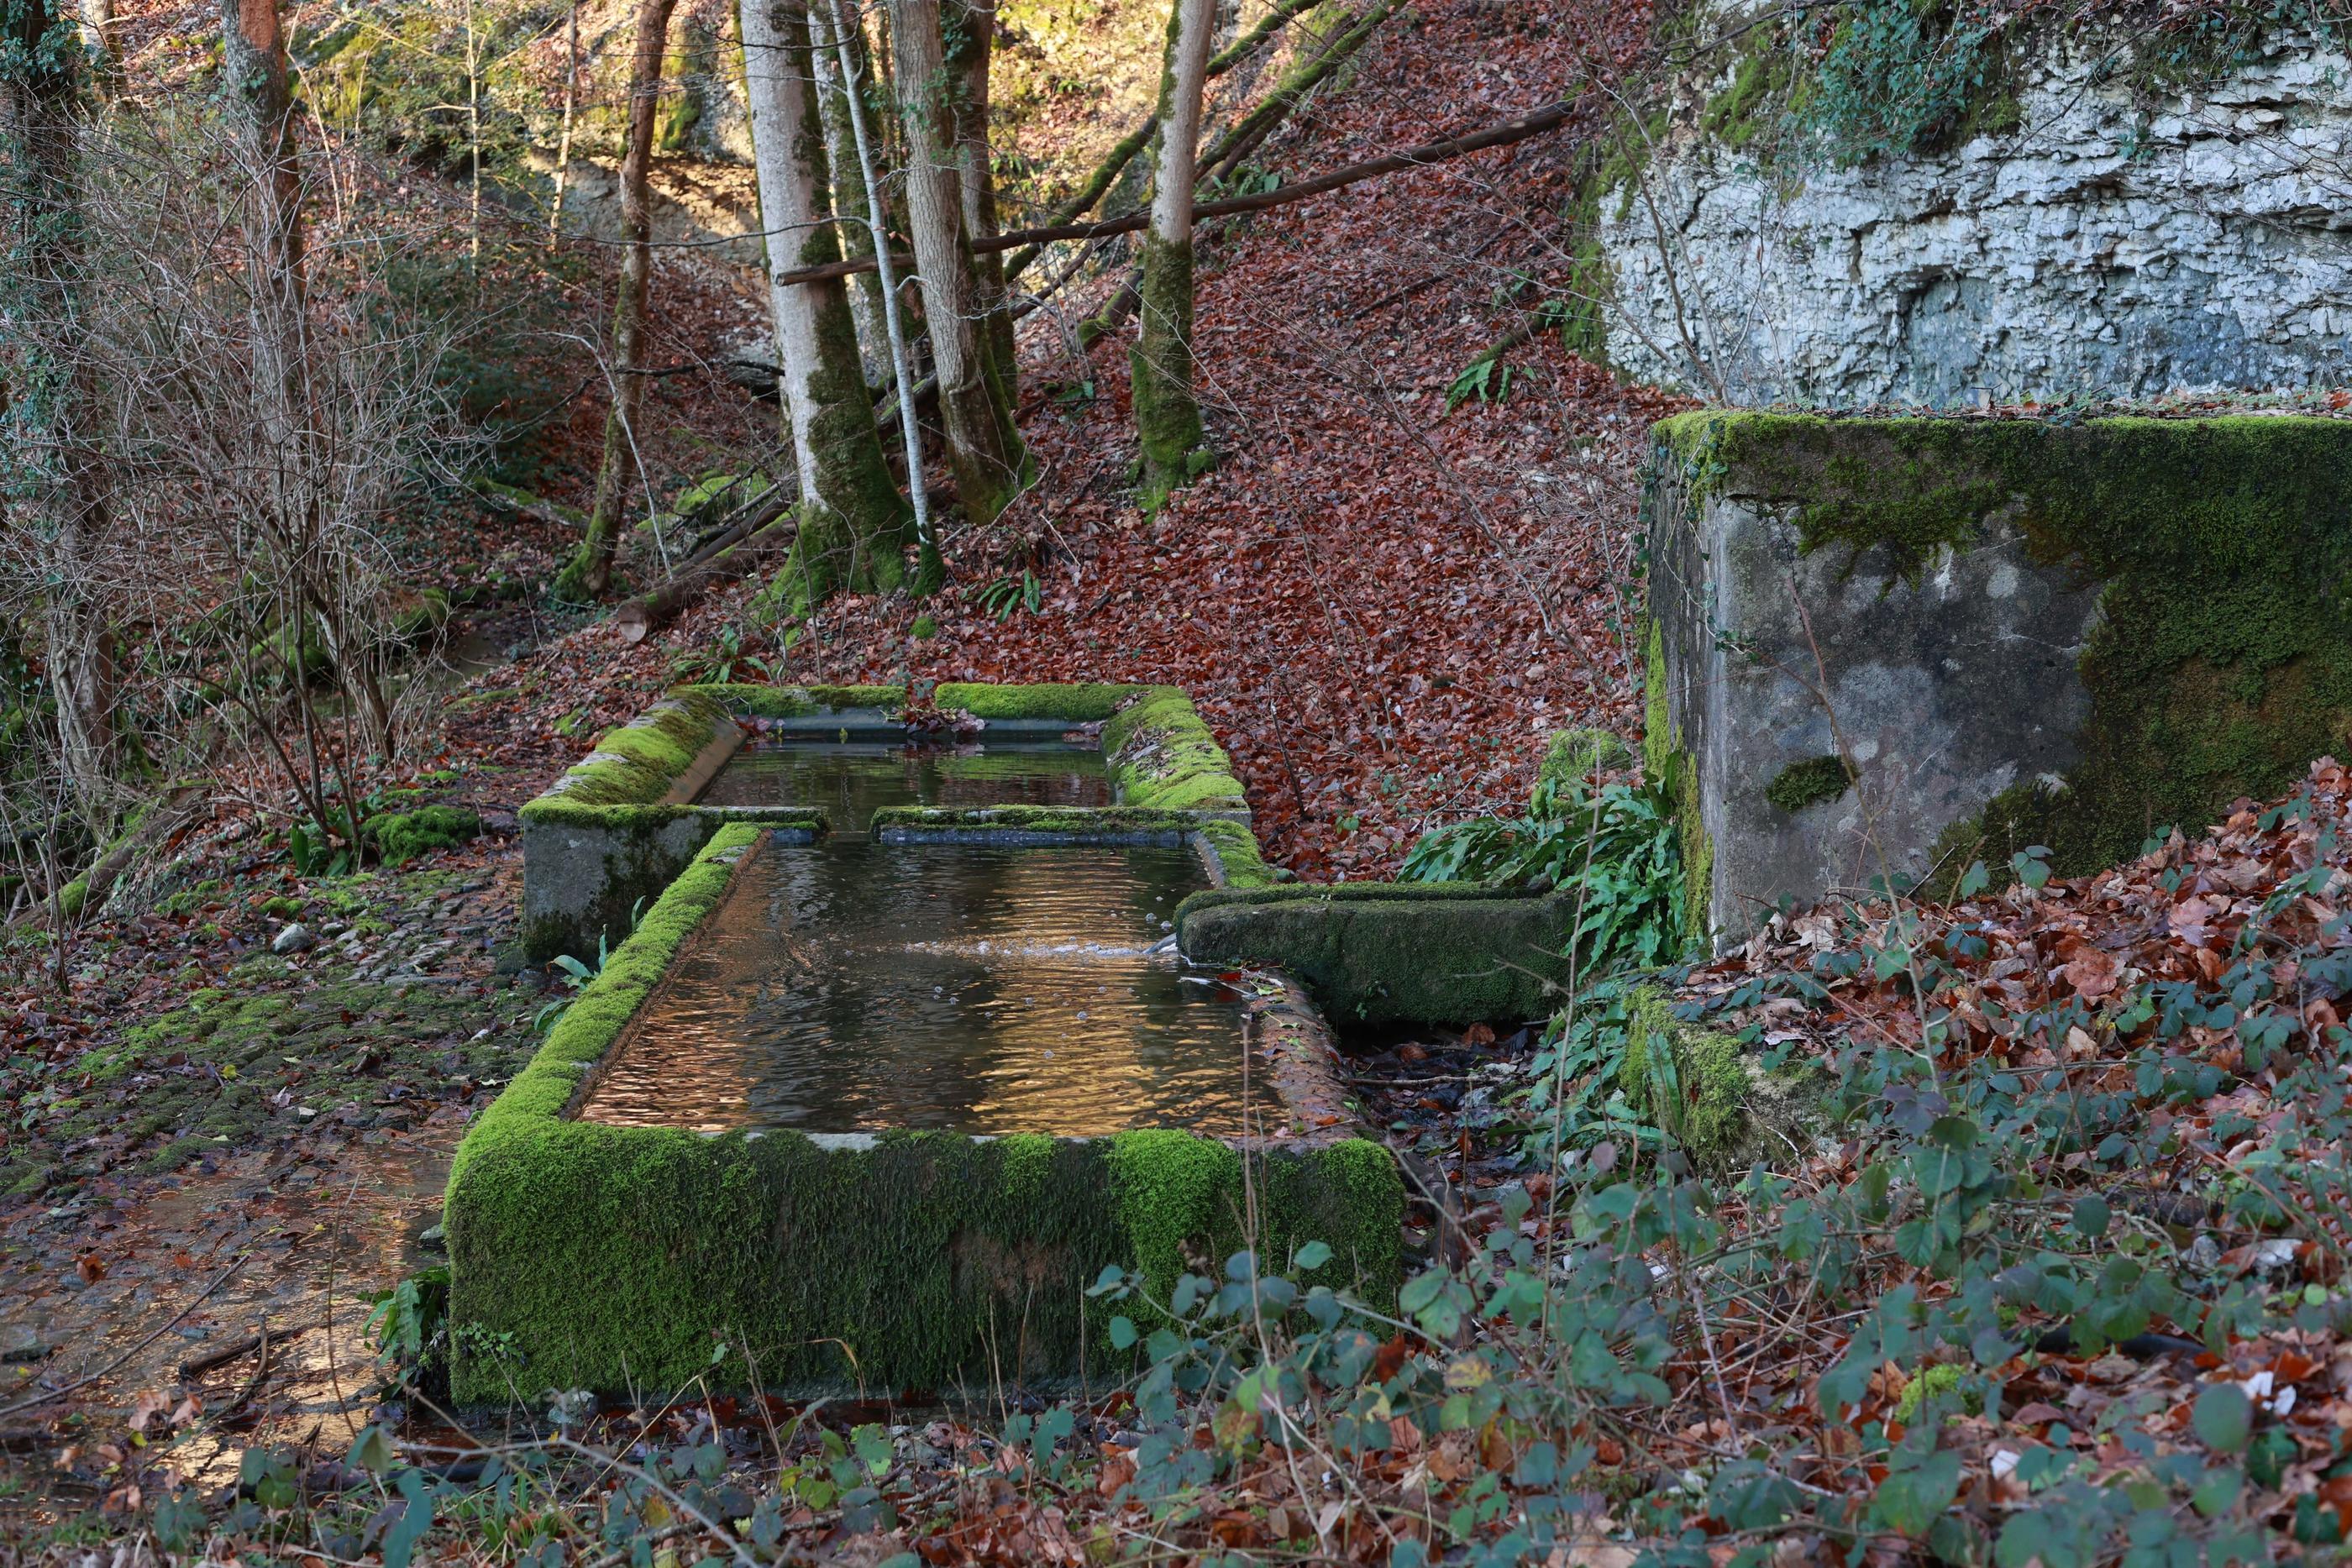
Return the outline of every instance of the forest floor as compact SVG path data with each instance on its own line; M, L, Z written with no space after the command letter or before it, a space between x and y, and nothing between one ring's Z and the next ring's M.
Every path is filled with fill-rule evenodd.
M1638 733L1637 668L1626 642L1639 591L1633 528L1650 421L1677 401L1617 382L1542 334L1510 355L1509 394L1447 408L1449 388L1564 270L1556 218L1570 193L1574 139L1541 140L1265 214L1210 236L1201 287L1201 375L1220 465L1155 519L1128 500L1124 347L1078 352L1063 298L1025 328L1024 427L1044 477L1003 524L949 532L950 590L833 604L782 652L748 603L751 584L715 596L643 645L576 613L551 612L527 589L555 564L564 529L453 505L404 521L451 586L489 585L463 624L469 667L448 677L429 739L402 761L436 797L478 811L471 844L358 876L303 878L235 775L173 847L173 885L140 913L91 920L64 958L0 995L0 1538L27 1550L105 1539L197 1496L227 1531L247 1449L352 1505L302 1548L320 1562L385 1551L403 1506L344 1462L354 1437L379 1420L412 1439L447 1437L383 1385L363 1322L371 1301L436 1259L438 1197L450 1151L536 1044L532 1019L562 988L511 956L520 872L513 811L679 676L784 680L1118 679L1185 686L1234 755L1270 859L1312 879L1378 877L1430 826L1523 801L1545 736L1571 724ZM1933 917L1869 910L1779 925L1686 993L1792 1056L1832 1063L1859 1041L1947 1058L1952 1100L1988 1094L2011 1116L1998 1162L1959 1191L1973 1237L1998 1224L2046 1245L2047 1278L2000 1323L2045 1327L1986 1398L1972 1373L1925 1375L1992 1322L1932 1267L1940 1218L1901 1231L1906 1195L1934 1187L1916 1150L1952 1137L1948 1101L1824 1142L1776 1190L1712 1187L1704 1214L1605 1214L1528 1175L1537 1141L1565 1081L1605 1110L1609 1074L1576 1059L1574 1031L1477 1028L1356 1042L1366 1109L1440 1203L1416 1203L1415 1256L1479 1261L1478 1248L1573 1239L1588 1261L1610 1225L1675 1226L1643 1246L1837 1257L1848 1293L1932 1304L1898 1332L1851 1301L1676 1269L1596 1286L1575 1310L1651 1290L1711 1293L1687 1335L1641 1367L1573 1375L1510 1339L1501 1308L1475 1330L1426 1299L1372 1364L1397 1394L1387 1451L1302 1477L1278 1446L1204 1419L1197 1450L1226 1456L1180 1517L1141 1506L1129 1406L1079 1412L1059 1455L1030 1408L960 1420L932 1410L709 1402L595 1415L576 1436L645 1456L715 1453L728 1476L759 1471L788 1499L782 1527L807 1556L869 1563L913 1552L930 1562L1073 1563L1120 1543L1383 1559L1399 1541L1487 1547L1567 1498L1577 1542L1547 1560L1623 1567L1630 1536L1671 1541L1690 1528L1687 1561L1743 1549L1792 1562L1915 1551L1954 1504L1984 1530L2060 1497L2086 1528L2105 1526L2098 1500L2063 1491L2075 1457L2154 1511L2324 1536L2352 1483L2338 1474L2352 1363L2337 1354L2341 1228L2332 1218L2282 1251L2264 1229L2268 1209L2338 1214L2341 1095L2290 1058L2249 1063L2230 1019L2263 1008L2315 1038L2338 1025L2341 772L2323 768L2294 812L2250 811L2081 884L2024 885ZM1648 31L1647 8L1425 0L1265 156L1291 175L1497 120L1622 63ZM658 270L650 463L664 488L773 453L772 408L717 372L745 297L730 279L668 261ZM2116 1226L2132 1268L2177 1245L2200 1312L2197 1341L2142 1332L2198 1316L2151 1287L2069 1355L2069 1325L2095 1312L2053 1281ZM1559 1383L1579 1404L1542 1416L1580 1446L1539 1455L1515 1420L1424 1431L1402 1413L1413 1400ZM592 396L549 402L525 457L535 485L576 504L603 423ZM517 287L550 337L602 314L603 257L577 257ZM597 1551L594 1487L528 1520L502 1514L485 1556L519 1557L527 1540ZM2042 1112L2001 1073L2072 1083L2062 1113L2100 1134L2063 1147L2020 1142ZM1887 1245L1835 1229L1877 1140L1907 1138L1866 1218ZM1791 1454L1795 1490L1719 1496L1709 1478ZM1934 1384L1957 1469L1903 1436ZM1597 1133L1579 1156L1598 1175L1656 1149ZM1025 571L1037 607L999 619L979 591ZM2181 1457L2250 1455L2226 1497ZM2307 1311L2309 1324L2235 1333L2263 1302ZM267 1328L269 1350L186 1367ZM1640 1344L1632 1315L1594 1330L1612 1347ZM2165 1010L2131 1010L2143 983L2173 987ZM318 940L304 952L270 945L290 920ZM1542 1214L1506 1208L1509 1190L1543 1199Z

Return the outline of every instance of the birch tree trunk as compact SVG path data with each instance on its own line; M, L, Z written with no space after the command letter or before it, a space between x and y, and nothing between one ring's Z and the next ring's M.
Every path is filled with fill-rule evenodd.
M43 599L43 632L65 774L92 834L103 836L111 821L110 781L121 738L115 721L119 656L105 549L110 509L103 455L97 446L89 363L79 354L82 247L77 49L68 28L47 0L15 0L7 8L7 102L13 140L12 265L0 270L6 308L0 317L14 342L5 399L9 440L0 466L38 532L47 585Z
M651 263L649 175L669 26L676 0L641 0L637 16L625 149L620 172L625 253L611 337L610 361L614 387L596 492L582 548L557 579L555 596L574 601L599 599L607 591L623 510L637 473L635 439L644 398L644 338Z
M1160 148L1150 226L1142 243L1139 342L1130 351L1132 399L1143 463L1139 501L1148 514L1206 467L1202 426L1195 392L1192 344L1193 284L1193 192L1206 69L1215 21L1216 0L1173 0L1160 102Z
M997 0L948 0L947 63L952 78L959 188L965 233L970 239L995 235L999 219L989 138L990 70ZM992 382L992 391L1002 409L1017 407L1017 359L1003 254L987 252L975 255L975 274L983 317L982 340Z
M79 0L80 26L83 45L91 65L94 81L101 94L110 99L121 79L121 57L113 0Z
M994 520L1027 482L1027 458L1006 406L996 401L981 338L982 301L963 220L951 79L945 69L939 0L890 0L889 15L907 145L908 223L932 349L950 462L966 515L977 524Z
M769 601L789 616L803 614L839 585L860 591L894 588L902 579L910 513L887 467L863 371L846 288L839 278L770 287L782 395L800 478L799 533L792 553L771 586ZM740 24L754 156L771 273L837 260L842 252L824 198L830 183L824 130L815 90L806 0L740 0Z
M835 48L813 47L815 78L828 143L828 164L834 175L832 200L834 212L840 220L839 238L845 258L869 259L875 255L870 228L870 204L861 178L856 135ZM878 273L867 270L850 281L850 300L868 384L885 380L889 363ZM871 79L866 57L862 30L848 40L860 83Z

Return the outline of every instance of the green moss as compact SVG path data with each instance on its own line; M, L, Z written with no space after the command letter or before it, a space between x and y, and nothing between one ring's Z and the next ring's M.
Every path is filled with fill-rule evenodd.
M1631 745L1611 730L1597 728L1569 728L1552 734L1538 769L1538 781L1562 788L1585 779L1597 773L1621 771L1632 768L1638 758Z
M729 713L744 717L787 718L854 710L880 710L894 713L904 706L908 693L903 685L854 685L773 686L738 683L703 685L678 688L677 695L690 693L710 698Z
M1764 793L1769 803L1791 816L1814 805L1839 799L1851 788L1857 776L1843 758L1835 755L1822 755L1787 764L1767 785Z
M1762 131L1778 121L1779 112L1796 77L1797 64L1776 26L1752 29L1738 59L1729 86L1708 99L1700 113L1700 132L1724 145L1741 150L1748 150Z
M940 631L936 618L927 613L917 616L910 628L910 635L917 641L928 640L936 636Z
M1199 405L1192 392L1193 251L1189 241L1171 244L1147 233L1141 246L1138 341L1129 352L1132 409L1139 440L1141 471L1138 504L1148 517L1202 471L1204 435Z
M124 1169L173 1170L201 1151L262 1151L331 1126L346 1133L383 1121L405 1125L414 1105L430 1105L449 1093L453 1077L503 1079L533 1039L526 1024L538 998L501 984L486 998L467 988L400 986L314 969L293 986L265 986L266 974L256 968L233 987L193 989L170 1009L135 1019L73 1064L91 1086L72 1101L42 1106L11 1147L0 1150L0 1191L46 1171L78 1175L100 1159Z
M479 816L468 810L434 803L410 811L380 813L362 823L362 835L375 844L384 864L397 865L433 851L461 846L481 832Z
M1664 995L1644 985L1630 994L1625 1049L1618 1065L1618 1084L1630 1103L1645 1109L1654 1124L1675 1140L1691 1160L1706 1168L1729 1169L1757 1160L1780 1160L1802 1152L1819 1112L1819 1073L1806 1066L1768 1074L1750 1056L1737 1037L1675 1019Z
M734 863L754 843L761 830L750 824L734 824L719 829L701 852L645 915L636 930L611 954L604 967L565 1010L527 1067L474 1124L453 1158L451 1186L453 1192L467 1164L509 1134L534 1120L562 1115L584 1071L603 1056L654 987L692 928L719 899L731 875Z
M2078 664L2092 711L2078 738L2084 758L2057 787L2022 785L1957 831L1997 866L2027 843L2048 844L2058 874L2078 874L2127 857L2158 827L2203 823L2240 795L2263 799L2287 789L2315 758L2352 740L2352 610L2340 587L2352 574L2352 423L2314 418L2238 416L2189 420L2106 417L2065 426L2024 421L1838 419L1797 415L1682 415L1661 425L1661 439L1706 488L1723 484L1790 510L1804 551L1833 550L1844 574L1917 580L1948 549L1972 549L1997 521L2018 531L2033 563L2103 587L2100 616Z
M1275 885L1275 871L1265 863L1257 841L1246 826L1226 819L1212 819L1199 823L1196 830L1208 841L1224 877L1224 886L1235 890L1251 890Z
M1180 904L1176 918L1181 948L1193 962L1234 966L1268 965L1295 976L1332 1016L1375 1023L1399 1021L1461 1024L1532 1019L1553 1010L1571 977L1563 951L1574 914L1570 895L1524 896L1444 884L1341 884L1330 887L1271 887L1250 892L1225 888L1192 894Z
M1696 768L1671 716L1662 627L1655 617L1649 617L1645 640L1645 722L1643 740L1643 766L1646 776L1664 784L1675 800L1677 838L1684 877L1680 913L1682 929L1693 941L1703 944L1712 941L1713 921L1711 913L1713 843L1705 827Z
M1170 810L1245 812L1246 794L1223 750L1184 694L1176 687L1147 687L1109 719L1103 733L1103 747L1120 803Z
M943 710L962 711L985 720L1034 719L1087 723L1109 719L1125 701L1147 688L1114 683L1015 685L942 683L933 690L933 705Z
M1941 1363L1927 1365L1907 1379L1892 1414L1894 1420L1906 1424L1915 1421L1929 1398L1949 1399L1960 1391L1968 1370L1958 1363ZM1971 1393L1962 1396L1960 1405L1954 1414L1978 1415L1983 1411L1981 1393Z
M599 737L588 757L573 766L542 800L557 798L574 805L649 805L662 801L729 718L729 710L703 688L681 687L640 716Z

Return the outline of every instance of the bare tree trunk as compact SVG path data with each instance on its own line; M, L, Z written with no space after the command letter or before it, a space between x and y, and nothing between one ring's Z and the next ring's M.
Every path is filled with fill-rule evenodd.
M300 182L287 55L276 0L222 0L224 73L232 109L247 147L256 206L257 248L268 273L268 289L273 308L298 309L303 294L303 235Z
M7 89L16 152L13 276L0 278L18 333L6 395L20 427L19 446L5 457L11 482L40 535L47 584L42 600L45 661L54 698L66 779L90 831L102 836L111 818L110 782L121 738L115 719L119 654L112 612L114 595L103 553L110 511L105 467L91 424L96 408L87 361L76 354L83 256L81 174L78 141L80 105L70 26L44 0L16 0L8 9Z
M1150 228L1142 243L1139 341L1130 353L1132 400L1143 460L1139 500L1146 512L1155 510L1205 466L1202 422L1193 383L1193 189L1206 71L1215 20L1216 0L1174 0L1160 104L1160 142Z
M946 57L952 82L959 192L967 238L977 240L996 235L999 222L989 136L990 76L996 0L949 0ZM983 319L982 340L997 403L1008 410L1017 405L1017 360L1003 257L989 250L975 254L975 274Z
M869 259L875 255L867 195L861 178L856 139L835 49L820 45L812 51L833 176L832 208L839 222L838 236L845 256ZM876 382L889 373L878 274L865 272L852 281L850 299L868 382ZM861 29L849 39L859 81L870 80ZM887 232L887 216L880 226Z
M772 588L771 601L786 615L801 615L840 585L861 591L893 589L901 580L909 513L887 469L864 377L845 287L837 279L771 288L782 403L800 476L799 538ZM824 198L829 183L824 125L816 100L806 0L740 0L746 87L766 244L772 271L837 259L842 252Z
M113 0L79 0L80 26L83 47L89 60L95 84L101 95L110 98L121 81L121 57Z
M983 305L964 225L959 185L956 127L940 31L940 0L890 0L889 12L908 151L908 223L920 280L950 459L964 509L973 522L991 522L1004 510L1027 481L1027 460L1008 407L998 404L980 337Z
M556 597L576 601L601 599L607 591L625 500L635 476L635 438L644 394L643 342L649 287L651 247L648 180L669 23L677 0L641 0L637 21L625 149L620 179L625 249L612 331L610 358L614 389L595 497L582 549L556 580Z
M866 78L853 44L861 36L847 0L820 0L832 52L845 87L844 101L868 214L869 238L880 287L880 303L891 364L919 556L915 589L919 594L934 591L944 579L944 567L929 507L926 475L910 371L908 337L902 324L895 265L882 221L883 196L863 103ZM820 37L814 47L826 49L828 42Z
M562 112L549 224L549 244L551 251L560 240L576 114L579 60L579 14L581 0L572 0L567 10L565 70Z

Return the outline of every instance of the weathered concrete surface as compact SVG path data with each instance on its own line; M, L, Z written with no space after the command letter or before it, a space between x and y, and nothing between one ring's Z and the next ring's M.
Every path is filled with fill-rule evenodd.
M1929 570L1906 581L1885 544L1861 551L1801 549L1791 496L1758 488L1756 471L1735 466L1694 507L1681 469L1664 463L1644 500L1653 559L1651 594L1666 714L1692 768L1712 859L1706 916L1719 946L1745 936L1785 897L1803 905L1834 894L1865 895L1879 879L1927 880L1939 835L2019 782L2058 781L2076 764L2091 700L2077 664L2098 613L2098 587L2030 559L2014 524L1997 514L1972 548L1941 550ZM1853 786L1791 812L1767 797L1785 769L1843 756L1859 771Z
M650 904L697 855L725 820L720 813L685 808L665 824L634 821L617 828L523 820L520 834L524 859L522 925L526 955L536 962L562 954L593 958L602 939L606 947L617 946L630 932L632 912L641 901Z
M2352 378L2352 58L2291 29L2273 29L2256 57L2217 79L2156 89L2132 79L2136 39L2126 30L2081 27L2063 37L2036 34L2016 85L2017 128L1940 152L1875 158L1853 168L1794 147L1764 164L1759 141L1742 145L1706 126L1708 108L1731 90L1738 52L1713 51L1711 73L1685 80L1638 200L1631 182L1601 198L1601 246L1609 277L1603 313L1609 360L1632 375L1744 403L1963 405L2092 394L2127 397L2220 390L2302 390Z
M1180 906L1176 923L1180 949L1194 964L1275 967L1300 979L1328 1016L1351 1023L1517 1021L1549 1014L1568 990L1571 966L1562 955L1573 921L1573 901L1568 894L1521 895L1448 884L1365 884L1195 893Z

